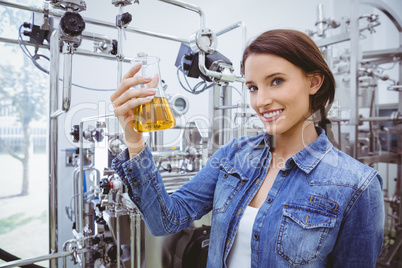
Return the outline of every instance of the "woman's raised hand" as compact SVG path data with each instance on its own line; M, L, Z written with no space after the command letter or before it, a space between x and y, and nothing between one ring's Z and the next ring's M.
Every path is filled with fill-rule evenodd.
M126 142L130 152L130 156L134 156L136 153L140 152L145 145L142 134L137 132L133 129L134 109L139 106L150 102L156 92L155 86L156 86L159 78L156 75L154 78L150 77L134 76L141 69L141 63L132 67L124 76L120 84L116 90L111 96L110 99L114 108L114 113L118 119L119 122L124 131ZM147 84L147 86L143 88L133 88L133 87L141 84Z

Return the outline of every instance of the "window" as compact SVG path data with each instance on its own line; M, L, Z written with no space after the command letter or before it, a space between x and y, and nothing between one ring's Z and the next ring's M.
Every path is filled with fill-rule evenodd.
M27 55L42 54L36 62L45 68L49 68L46 58L49 53L47 48L37 48L28 44L31 37L21 34L25 31L30 32L34 23L34 13L0 5L0 137L0 161L1 165L0 190L0 248L9 253L23 259L48 254L49 248L48 229L48 170L47 165L48 159L46 147L47 135L48 75L36 67ZM14 1L27 5L43 6L43 0L31 0L29 1ZM19 32L26 43L26 47L22 44L17 43ZM48 266L48 261L36 264L43 266ZM30 23L30 26L23 27L24 22Z

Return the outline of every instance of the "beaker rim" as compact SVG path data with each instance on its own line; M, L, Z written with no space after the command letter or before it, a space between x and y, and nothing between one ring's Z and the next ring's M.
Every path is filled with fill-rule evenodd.
M134 58L131 62L131 64L141 63L142 64L147 63L145 64L150 65L154 64L159 63L160 59L159 57L155 56L142 56L144 57L140 57Z

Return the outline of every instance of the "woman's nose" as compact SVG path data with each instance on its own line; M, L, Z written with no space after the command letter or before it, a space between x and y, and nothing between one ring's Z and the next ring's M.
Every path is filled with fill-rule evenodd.
M271 93L267 90L258 90L257 102L257 106L260 108L264 107L268 105L272 104L273 100L272 99Z

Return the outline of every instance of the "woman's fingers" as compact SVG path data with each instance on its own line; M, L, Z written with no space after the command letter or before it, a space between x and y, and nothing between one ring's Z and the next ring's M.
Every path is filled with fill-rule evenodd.
M115 108L119 106L132 99L136 98L140 98L149 96L153 96L156 92L156 89L150 88L141 88L133 89L135 88L130 88L124 92L112 102Z
M132 67L124 76L119 86L110 98L112 102L114 108L114 112L116 116L129 116L131 110L140 105L148 103L151 101L157 90L155 89L159 81L159 76L150 77L134 76L141 69L141 63ZM147 84L147 86L143 88L131 88L140 84Z
M140 70L141 66L141 64L137 64L137 65L132 66L128 72L124 75L122 81L119 86L116 90L111 96L110 98L112 102L119 96L129 88L128 82L126 80L129 78L133 78L136 73ZM139 80L138 82L140 82Z
M158 84L159 80L159 76L156 74L155 74L151 81L147 84L147 87L150 88L156 88Z
M152 81L152 77L135 76L141 68L141 64L137 64L137 65L132 66L128 72L124 75L122 80L119 86L116 90L111 96L110 99L112 102L116 99L127 90L131 87L141 84L147 84Z
M141 68L141 63L139 63L137 64L132 66L128 72L123 76L123 79L128 79L126 78L133 77Z
M137 77L134 77L123 79L119 86L113 94L111 95L110 100L113 102L120 96L132 87L136 86L140 84L146 84L148 83L153 79L149 77L135 76Z
M128 114L131 110L141 105L149 103L152 100L153 96L154 95L152 95L142 98L133 98L123 103L119 106L116 106L114 110L115 115L118 116L124 115Z

